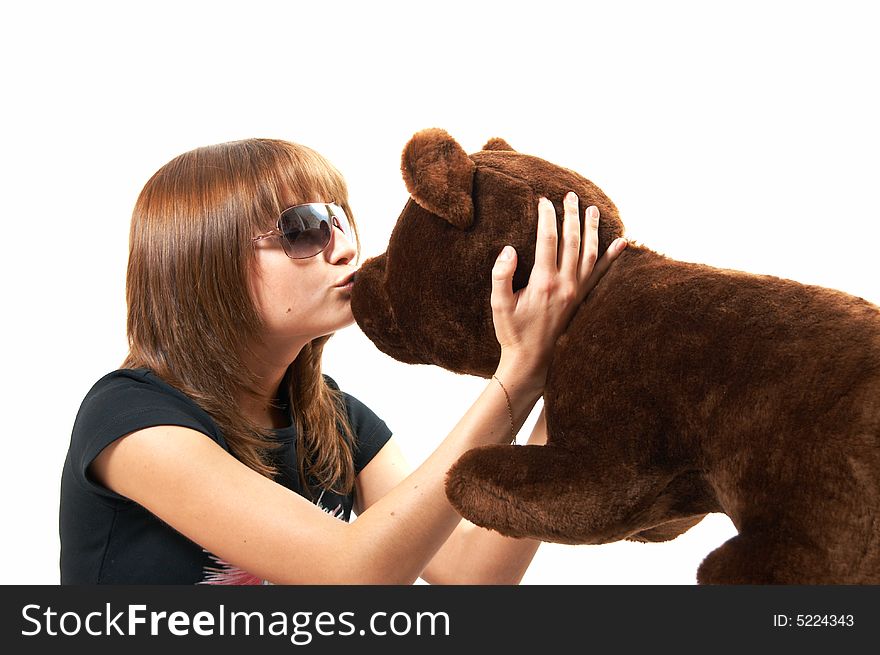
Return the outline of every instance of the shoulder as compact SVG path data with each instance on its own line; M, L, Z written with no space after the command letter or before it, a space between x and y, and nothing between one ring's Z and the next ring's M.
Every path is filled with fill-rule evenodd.
M156 426L176 426L196 431L206 435L228 452L228 447L215 422L190 398L145 369L121 369L107 374L95 383L85 397L75 419L65 465L64 477L78 481L80 486L113 500L120 500L119 496L93 483L88 472L91 464L102 451L121 437Z
M105 412L118 406L122 408L133 404L138 406L153 405L172 405L179 404L180 399L175 397L175 390L149 371L145 369L120 369L107 374L95 383L84 398L80 413L98 409Z
M166 382L152 372L146 369L119 369L109 373L97 381L86 395L84 403L106 402L115 400L121 397L140 400L146 402L150 401L176 404L195 405L192 401L183 393Z
M84 429L90 432L105 429L112 424L118 424L128 432L135 428L158 424L151 422L156 420L181 421L183 426L216 432L216 426L210 416L186 395L146 369L119 369L106 375L96 382L84 398L76 419L74 430Z

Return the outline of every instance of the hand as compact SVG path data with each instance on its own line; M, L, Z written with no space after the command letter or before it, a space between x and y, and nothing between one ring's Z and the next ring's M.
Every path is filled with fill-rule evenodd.
M562 236L557 234L556 215L552 202L542 197L538 205L538 222L535 261L527 286L513 293L512 280L517 264L517 254L511 246L505 246L493 267L491 303L496 335L502 350L502 358L517 362L516 368L523 368L543 386L553 347L557 339L567 326L578 306L628 244L623 238L616 239L597 263L599 212L594 205L586 210L586 230L582 240L578 198L573 192L565 196Z

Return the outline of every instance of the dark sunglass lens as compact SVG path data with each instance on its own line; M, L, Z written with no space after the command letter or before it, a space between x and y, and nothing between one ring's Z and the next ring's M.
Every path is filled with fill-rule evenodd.
M318 254L326 247L330 240L330 229L329 225L326 221L322 221L317 226L306 229L298 233L294 239L289 239L290 243L290 250L289 255L294 258L307 258Z
M294 257L293 249L293 245L298 239L300 234L309 227L303 221L300 215L293 208L282 213L279 222L279 228L283 235L282 242L286 254L290 257Z
M350 228L347 219L343 210L335 205L311 204L294 206L281 214L279 226L284 236L283 242L285 251L289 257L298 259L311 257L321 252L330 242L332 229L331 225L338 222L342 230L347 234ZM331 216L336 216L335 221Z

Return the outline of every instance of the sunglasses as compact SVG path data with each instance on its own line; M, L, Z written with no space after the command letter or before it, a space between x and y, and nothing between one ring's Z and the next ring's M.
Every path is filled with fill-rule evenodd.
M351 237L351 226L344 210L338 205L331 203L307 203L290 207L280 214L275 230L253 237L253 242L272 237L280 237L284 253L291 259L303 259L312 257L322 252L330 242L333 228L337 227L347 236Z

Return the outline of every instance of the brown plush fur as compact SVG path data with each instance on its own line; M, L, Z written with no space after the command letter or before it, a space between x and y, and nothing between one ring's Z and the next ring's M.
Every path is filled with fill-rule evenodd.
M570 544L599 544L623 539L657 541L675 538L711 512L726 512L739 534L708 555L697 571L699 583L880 583L880 311L874 304L841 292L782 279L672 260L645 247L630 245L584 302L555 348L544 396L549 438L546 446L490 446L469 451L449 472L446 491L452 504L469 520L507 535ZM563 194L576 191L582 208L594 203L601 211L600 252L624 231L615 206L598 187L574 172L515 151L501 139L491 139L484 150L468 156L442 129L417 133L404 152L403 171L412 196L392 232L387 253L365 262L355 280L352 306L357 323L380 349L403 362L435 364L456 372L490 377L500 357L489 306L492 264L504 244L514 245L520 258L513 286L524 287L533 264L538 197L551 198L561 221Z

